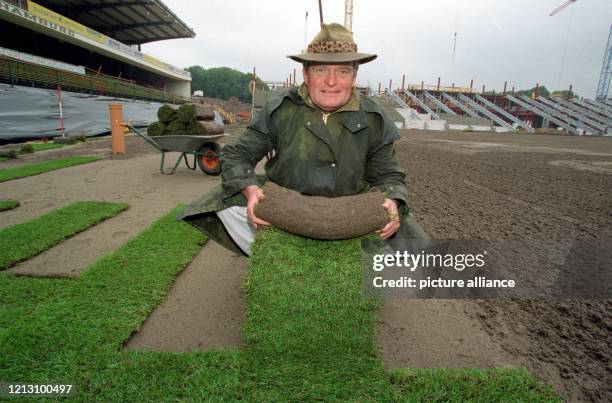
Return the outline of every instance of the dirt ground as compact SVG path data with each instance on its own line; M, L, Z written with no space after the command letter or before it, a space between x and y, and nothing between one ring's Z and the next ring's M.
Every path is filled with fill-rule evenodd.
M402 131L403 138L396 143L397 155L407 173L412 212L432 239L612 239L612 138L451 132ZM526 366L570 400L611 401L611 300L516 301L386 300L378 324L378 338L383 359L388 366L439 367L465 367ZM0 196L20 200L20 208L1 213L0 228L28 220L73 201L88 200L127 202L130 209L107 221L88 230L13 269L24 274L75 276L99 257L115 249L179 203L188 203L219 183L219 179L180 167L172 177L159 175L159 154L137 137L128 136L126 156L111 156L109 138L25 156L16 162L0 162L0 168L75 155L101 155L105 160L0 184ZM177 278L166 301L157 308L130 341L128 348L164 349L177 351L237 345L244 307L240 289L244 277L246 260L208 245ZM220 290L231 290L231 298L218 297ZM238 125L226 131L238 135L244 127Z
M583 137L405 131L403 138L397 144L397 152L407 173L412 211L427 233L434 239L612 239L612 138L587 138ZM543 379L552 384L569 400L611 401L611 360L612 300L544 300L510 301L475 301L444 301L471 320L479 323L509 358L509 362L526 366Z

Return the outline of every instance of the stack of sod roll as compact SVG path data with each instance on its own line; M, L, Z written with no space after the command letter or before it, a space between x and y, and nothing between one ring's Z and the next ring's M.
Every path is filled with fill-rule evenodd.
M212 108L206 105L194 104L185 104L176 109L174 109L168 105L164 105L159 108L157 113L158 121L149 125L147 134L151 136L176 135L211 135L222 134L224 131L223 126L214 121L214 112Z

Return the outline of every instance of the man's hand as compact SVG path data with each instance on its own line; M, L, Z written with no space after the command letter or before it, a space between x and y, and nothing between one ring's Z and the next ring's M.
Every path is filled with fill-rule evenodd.
M383 239L387 239L394 235L398 231L400 227L400 222L397 203L394 199L385 198L382 206L388 213L390 218L390 222L386 224L383 228L375 232Z
M247 216L252 222L256 229L258 225L270 226L271 224L268 222L263 220L256 217L254 210L256 205L264 200L265 196L261 188L255 185L251 185L241 190L241 192L247 200Z

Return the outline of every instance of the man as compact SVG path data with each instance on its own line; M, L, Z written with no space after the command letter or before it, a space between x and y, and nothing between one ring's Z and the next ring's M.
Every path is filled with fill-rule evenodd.
M377 55L358 53L351 33L342 24L325 24L304 53L288 57L303 64L304 84L270 99L249 125L237 143L223 147L222 185L188 207L179 216L204 231L212 238L232 250L249 255L256 227L270 224L257 217L254 211L255 205L265 199L261 186L267 179L306 195L333 197L353 195L366 192L375 186L386 196L382 206L389 213L390 221L376 232L385 240L398 235L403 238L421 238L426 236L408 213L407 192L404 173L400 169L392 143L400 137L394 123L372 99L354 91L359 65L374 60ZM267 155L264 177L256 177L254 171L255 165Z

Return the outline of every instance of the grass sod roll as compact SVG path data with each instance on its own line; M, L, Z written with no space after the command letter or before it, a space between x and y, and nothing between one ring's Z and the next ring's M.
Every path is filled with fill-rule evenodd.
M198 121L190 121L186 126L186 133L189 135L197 136L206 134L204 128L200 125Z
M98 157L71 157L68 158L32 164L3 169L0 169L0 182L11 180L43 173L55 170L88 163L94 162L102 159Z
M173 120L175 121L170 122L167 127L167 133L165 134L178 135L184 135L186 132L186 124L179 121L177 120Z
M152 136L161 136L165 134L166 132L166 125L160 122L153 122L148 126L147 131L147 135Z
M18 201L9 199L7 200L0 200L0 212L9 210L17 208L20 205Z
M51 212L42 216L24 223L14 225L0 230L0 244L11 246L0 249L0 271L17 263L28 259L46 250L65 239L119 213L128 208L128 204L123 204L100 202L77 202Z
M196 121L197 115L193 104L183 104L178 108L177 113L177 120L178 120L186 125L192 121Z
M157 114L158 120L158 121L167 125L176 118L176 111L168 105L162 105L158 110Z

